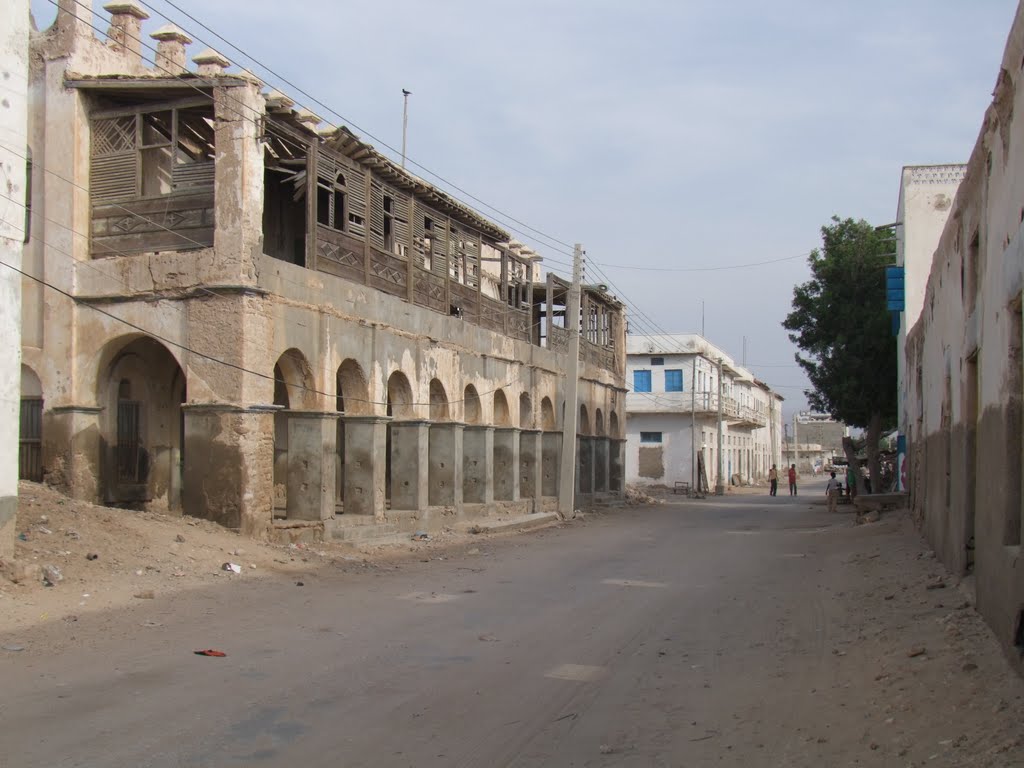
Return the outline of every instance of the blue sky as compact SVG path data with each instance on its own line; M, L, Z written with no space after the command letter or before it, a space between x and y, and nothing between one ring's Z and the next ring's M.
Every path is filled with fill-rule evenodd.
M620 296L647 316L634 316L633 330L700 331L701 300L705 301L706 336L739 359L746 335L749 367L787 397L787 413L802 401L803 380L781 322L789 308L793 286L808 276L804 258L740 270L665 273L635 267L693 269L798 257L818 245L820 228L834 213L887 224L894 220L902 165L966 161L976 140L1016 7L1014 0L859 0L855 2L719 0L516 0L394 0L389 3L257 0L173 0L174 4L342 115L358 134L401 145L402 87L411 90L408 156L491 205L566 243L581 242ZM246 59L165 2L143 0L152 9L151 32L164 14L195 37L190 56L209 44L239 63ZM568 258L543 241L532 243L555 269L569 275ZM37 22L44 27L56 13L50 0L31 0ZM340 120L315 105L313 109L335 123ZM254 66L271 85L279 79ZM588 279L604 282L591 268Z

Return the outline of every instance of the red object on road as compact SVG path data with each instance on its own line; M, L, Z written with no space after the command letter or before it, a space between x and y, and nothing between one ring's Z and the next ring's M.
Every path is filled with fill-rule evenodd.
M221 651L212 649L206 649L204 650L200 650L194 651L195 655L215 657L226 657L227 654Z

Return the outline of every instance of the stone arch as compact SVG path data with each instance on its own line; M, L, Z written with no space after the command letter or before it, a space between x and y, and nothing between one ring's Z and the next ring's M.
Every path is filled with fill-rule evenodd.
M297 410L316 410L318 400L315 380L312 367L303 353L295 348L289 348L279 357L274 369L274 404Z
M521 429L532 429L534 424L534 418L532 410L532 402L530 396L526 391L520 394L519 403L519 425Z
M142 333L111 340L100 353L101 369L97 371L97 401L103 409L100 419L101 459L100 496L109 503L142 505L157 502L171 509L180 509L183 486L181 471L184 431L181 407L186 398L186 377L175 355L159 341Z
M387 415L397 420L409 420L414 418L414 411L413 390L408 378L402 371L396 370L390 376L387 383Z
M493 425L505 427L511 426L511 420L508 402L503 390L499 389L493 393Z
M579 415L577 429L577 434L586 435L591 435L588 411L586 405L581 402L579 409Z
M350 358L343 361L336 374L336 410L349 415L369 415L374 411L370 401L368 381L362 368L358 362Z
M552 400L546 396L541 400L541 426L544 431L555 431L557 425Z
M595 429L594 434L598 436L602 436L605 434L604 425L604 417L601 409L599 407L595 412Z
M41 382L36 374L29 366L21 364L19 427L19 479L41 482L43 478L42 451L42 424L43 394Z
M619 430L618 417L615 411L611 411L609 418L609 436L615 438L619 438Z
M443 384L439 379L435 378L430 381L429 390L429 419L434 422L448 421L450 418L449 406L447 394Z
M464 419L466 424L478 424L482 423L482 411L480 399L476 389L474 385L468 384L464 391Z

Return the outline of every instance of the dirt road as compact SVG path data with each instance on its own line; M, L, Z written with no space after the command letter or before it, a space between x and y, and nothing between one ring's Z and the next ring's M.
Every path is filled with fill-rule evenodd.
M1023 766L1024 683L1011 674L980 620L902 518L890 516L873 525L853 526L849 513L829 516L819 498L744 496L618 510L556 529L500 539L481 539L435 558L346 572L329 566L301 579L282 574L263 581L211 586L65 622L59 620L0 639L24 651L0 651L0 764L12 766L574 766ZM224 650L226 659L193 655L205 647Z

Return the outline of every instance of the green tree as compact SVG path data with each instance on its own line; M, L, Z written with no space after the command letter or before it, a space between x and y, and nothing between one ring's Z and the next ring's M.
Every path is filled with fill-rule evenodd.
M893 241L889 230L877 230L864 220L840 219L834 216L831 224L822 227L822 247L813 251L808 258L812 279L794 288L792 308L782 325L790 332L789 337L800 349L795 359L807 374L813 388L806 393L811 406L851 426L865 428L868 465L877 492L880 475L879 444L883 428L895 424L897 403L897 369L896 348L885 293L885 267L893 262ZM843 442L851 466L855 466L853 442L848 439Z

